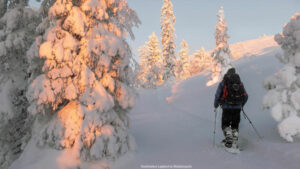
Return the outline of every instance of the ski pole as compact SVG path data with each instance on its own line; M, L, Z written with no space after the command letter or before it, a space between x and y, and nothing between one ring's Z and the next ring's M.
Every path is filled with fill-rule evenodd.
M244 112L243 114L244 118L247 119L246 115L245 114ZM242 110L243 112L243 108L242 106Z
M216 124L217 112L217 108L214 109L215 114L214 125L214 131L213 135L214 133L213 140L213 145L215 148L215 140L216 128Z
M242 112L243 112L245 119L246 117L253 128L258 137L262 140L263 139L260 135L255 127L252 122L249 118L245 112L243 108L242 107Z

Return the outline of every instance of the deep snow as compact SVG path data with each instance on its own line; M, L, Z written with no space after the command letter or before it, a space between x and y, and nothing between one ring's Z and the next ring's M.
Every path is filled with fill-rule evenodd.
M249 96L249 100L245 108L247 114L263 137L263 141L259 140L248 121L241 115L240 134L240 138L243 150L239 155L233 155L229 154L221 148L213 148L213 128L214 124L213 101L217 84L208 88L205 85L209 77L207 73L196 76L173 86L172 91L168 88L161 88L157 90L141 90L139 99L134 109L131 114L132 123L131 130L136 140L138 146L138 150L136 154L132 154L121 158L122 165L118 164L114 169L131 169L148 168L144 165L164 166L162 165L180 165L191 166L197 169L217 169L221 168L240 169L298 169L300 164L299 160L300 156L299 141L294 143L287 143L280 137L277 131L277 123L272 118L268 111L261 110L261 104L263 97L266 92L263 88L262 83L264 78L272 74L282 66L277 59L273 56L280 51L278 47L273 47L273 50L266 52L260 55L243 58L234 62L234 65L241 76ZM216 142L220 142L223 138L220 127L221 110L218 111Z
M154 167L163 167L163 165L170 165L169 168L174 165L179 165L184 166L177 168L190 167L197 169L218 169L222 168L237 169L298 169L300 164L300 142L290 143L285 142L279 135L277 131L277 123L272 118L269 112L261 109L262 99L266 92L263 87L262 83L264 78L274 73L282 66L273 55L280 51L279 47L272 47L272 51L267 48L263 52L247 55L248 56L235 61L234 64L240 74L249 95L249 100L244 109L264 139L260 141L255 134L249 123L241 115L240 134L240 139L244 150L238 155L233 155L226 152L221 148L213 148L213 128L214 124L213 101L217 84L207 87L205 85L209 78L208 72L195 76L177 84L171 87L162 87L156 90L139 90L140 95L135 106L130 115L131 121L131 131L136 141L138 148L136 152L131 152L120 158L112 165L112 169L133 169L150 168L145 165L151 165ZM59 151L47 149L41 150L35 147L31 142L21 156L9 169L38 169L69 168L79 162L72 158L70 150ZM219 109L217 124L216 142L219 143L223 138L220 127L221 113ZM88 168L99 169L108 164L104 162L92 164L87 164L81 168L87 169Z

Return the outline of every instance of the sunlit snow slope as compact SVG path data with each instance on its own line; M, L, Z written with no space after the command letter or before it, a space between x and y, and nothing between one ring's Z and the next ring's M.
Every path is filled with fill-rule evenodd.
M234 58L238 58L247 56L251 56L267 54L277 49L278 49L278 44L275 42L274 37L275 36L266 36L260 38L246 41L233 44L230 45L230 49Z
M122 158L115 164L114 169L135 169L144 168L150 165L160 167L164 165L178 165L191 166L196 169L218 169L222 168L239 169L298 169L300 156L299 141L295 143L286 143L279 135L277 131L277 124L271 117L268 112L261 109L262 98L266 92L263 88L262 83L263 79L272 74L282 66L273 55L280 52L279 46L275 45L273 40L269 38L263 38L266 40L261 39L248 41L231 46L237 47L233 51L239 51L238 46L242 46L245 51L241 53L244 57L235 61L234 64L244 83L249 95L249 100L244 109L260 133L264 138L262 141L258 139L248 121L241 115L240 132L241 148L244 149L239 155L233 155L229 154L219 147L213 148L213 128L214 124L213 101L217 85L206 87L205 84L209 78L208 73L204 73L177 84L170 88L161 88L157 90L140 90L140 96L134 109L131 114L132 123L131 130L136 140L138 147L138 151ZM219 110L217 121L217 130L216 139L218 144L223 138L220 127L221 110Z

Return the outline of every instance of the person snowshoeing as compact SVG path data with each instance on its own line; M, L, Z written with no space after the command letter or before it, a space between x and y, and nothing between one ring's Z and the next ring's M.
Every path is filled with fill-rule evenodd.
M248 99L248 95L245 89L243 84L240 79L239 75L236 72L235 68L230 68L224 76L223 80L220 83L215 95L214 106L216 110L220 105L223 111L222 114L222 128L225 138L221 143L227 148L238 149L238 143L237 145L239 131L240 115L241 110L246 103Z

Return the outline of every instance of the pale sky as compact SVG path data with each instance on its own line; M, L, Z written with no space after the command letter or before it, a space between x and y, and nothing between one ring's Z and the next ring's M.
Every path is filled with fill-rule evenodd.
M233 43L246 40L254 39L264 34L271 35L281 32L284 24L288 22L290 17L296 13L300 13L300 0L172 0L174 7L174 12L176 19L175 27L177 51L180 49L180 43L184 38L190 47L190 55L203 46L207 50L213 49L215 45L214 38L214 28L217 22L216 14L221 6L224 6L225 18L228 24L229 43ZM134 41L129 40L133 53L137 59L137 48L143 45L145 41L148 41L148 36L154 31L160 39L160 12L163 0L127 0L130 7L136 11L142 23L139 28L134 29L135 37L136 37ZM37 4L33 2L32 5Z

